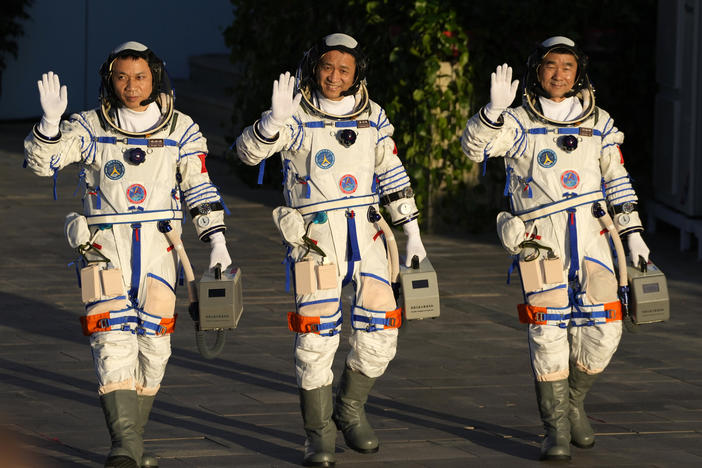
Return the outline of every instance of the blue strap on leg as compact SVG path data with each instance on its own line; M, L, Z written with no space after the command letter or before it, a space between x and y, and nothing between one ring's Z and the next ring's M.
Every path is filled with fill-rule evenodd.
M566 209L569 215L568 224L570 252L570 265L568 275L569 282L574 281L577 277L577 273L579 270L579 258L577 238L577 229L575 213L575 208Z
M131 225L132 229L131 270L131 286L129 292L129 298L134 307L136 307L138 303L138 295L141 272L141 246L140 233L141 223L136 223Z
M358 244L357 234L355 222L355 213L352 209L346 212L348 235L348 251L347 260L350 262L361 261L360 250Z

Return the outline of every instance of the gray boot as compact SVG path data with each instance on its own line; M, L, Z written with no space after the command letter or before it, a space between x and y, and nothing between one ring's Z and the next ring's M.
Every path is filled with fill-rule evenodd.
M364 408L369 393L376 379L367 377L363 374L352 370L346 367L340 381L334 411L334 420L337 426L343 433L345 441L348 447L361 453L376 453L379 449L379 441L367 420Z
M335 454L336 428L332 419L332 386L329 385L311 390L300 389L300 402L305 430L307 437L305 443L305 452L303 462L304 466L334 467L335 463Z
M539 409L546 433L542 442L540 460L570 460L570 426L568 418L569 402L569 388L567 378L559 381L549 382L536 382L536 392Z
M138 395L138 412L137 433L143 438L144 429L148 421L151 410L155 399L155 395L151 396L142 395ZM158 459L154 454L148 453L142 453L141 464L140 463L141 468L158 468Z
M138 407L136 390L117 390L100 396L100 400L107 425L111 438L111 448L104 466L108 468L138 468L137 460L141 460L143 448L142 438L137 430Z
M571 428L571 432L572 444L580 448L592 448L595 443L595 439L594 432L588 420L587 414L584 409L584 400L588 392L599 375L590 375L578 369L574 366L571 366L569 377L569 381L570 393L569 397L570 401L569 417Z

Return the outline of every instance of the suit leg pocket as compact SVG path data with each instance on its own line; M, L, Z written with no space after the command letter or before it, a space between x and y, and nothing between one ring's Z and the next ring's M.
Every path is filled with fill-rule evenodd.
M585 272L585 276L583 284L583 289L585 290L587 299L593 304L609 303L618 300L617 295L617 279L613 271L603 263L593 258L588 257L584 257L583 262L583 268Z
M144 333L148 335L161 335L173 332L175 324L175 309L176 297L173 288L167 283L165 279L149 273L146 279L146 296L143 308L143 311L139 311L140 325L144 330Z

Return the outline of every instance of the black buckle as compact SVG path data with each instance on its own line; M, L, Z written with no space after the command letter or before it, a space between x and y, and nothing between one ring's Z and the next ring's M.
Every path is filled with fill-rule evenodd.
M336 135L337 139L341 145L347 148L354 144L357 138L356 132L350 129L344 129L338 131Z
M577 149L578 145L578 138L573 135L564 135L559 137L557 142L560 147L564 150L569 153Z
M132 148L127 151L127 160L134 165L138 165L144 163L146 156L146 152L140 148Z
M383 205L387 205L394 201L398 200L402 198L411 198L414 196L414 192L412 188L408 186L398 191L393 192L389 194L381 196L379 201Z
M367 216L369 221L369 222L373 223L378 222L381 218L381 216L373 206L370 206L368 210Z

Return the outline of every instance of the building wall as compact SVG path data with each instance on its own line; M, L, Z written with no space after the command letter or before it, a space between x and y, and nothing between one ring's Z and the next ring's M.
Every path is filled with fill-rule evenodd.
M166 62L166 68L172 78L188 78L188 57L194 55L228 53L223 37L223 30L233 22L233 9L229 0L207 0L203 1L181 0L122 0L118 2L105 0L34 0L29 13L30 19L24 22L25 35L18 39L18 59L9 58L7 67L2 73L2 94L0 98L0 120L39 117L41 113L36 83L43 73L51 70L59 74L62 83L68 86L68 113L96 106L99 87L99 68L114 47L131 39L144 43Z
M657 60L656 75L658 87L656 96L653 174L656 182L655 195L657 201L689 217L702 217L702 146L698 143L702 129L702 61L700 55L702 48L702 0L658 0Z

